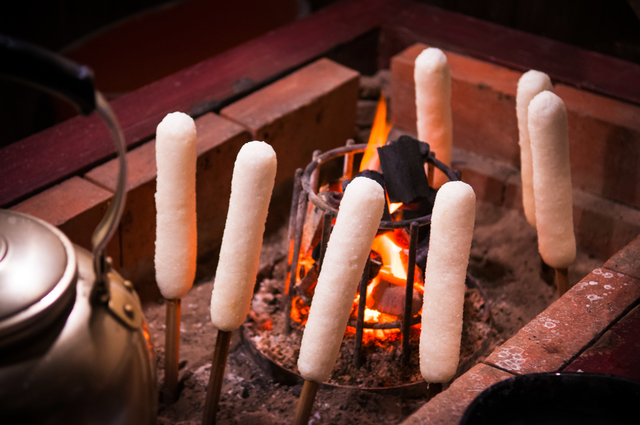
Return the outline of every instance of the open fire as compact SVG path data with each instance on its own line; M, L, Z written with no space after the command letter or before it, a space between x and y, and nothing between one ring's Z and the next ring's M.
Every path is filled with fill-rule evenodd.
M381 228L373 242L370 255L360 288L354 299L347 335L355 332L358 340L358 327L362 327L360 340L380 344L400 338L403 332L419 335L421 309L423 304L423 270L416 265L415 248L413 254L414 260L410 262L411 233L408 225L387 229ZM334 218L333 212L324 210L310 202L303 213L304 222L294 275L296 279L288 279L291 289L291 319L303 326L306 322L326 243ZM382 96L379 102L369 140L360 160L359 172L386 184L384 177L380 171L384 168L377 150L385 145L391 126L386 120L386 101ZM333 208L337 208L344 189L352 177L354 154L345 152L343 171L339 178L321 185L317 183L319 178L319 166L310 176L312 189L317 190L317 196ZM430 213L433 198L423 197L416 202L393 202L397 196L390 196L387 189L387 210L382 220L398 223L417 214ZM407 329L403 329L405 310L409 312L411 319ZM294 260L295 244L291 238L289 261ZM410 289L406 286L408 278L412 283ZM361 307L361 294L366 294ZM419 169L424 169L420 160ZM429 233L422 231L422 237ZM427 193L434 189L427 188ZM429 244L424 244L423 251ZM387 166L387 170L395 168ZM413 273L408 273L410 267Z
M371 280L367 286L364 316L364 337L376 340L396 339L401 332L399 326L382 330L374 325L395 324L403 317L403 309L405 298L405 287L407 279L408 251L409 241L404 231L387 231L377 235L372 245L372 251L369 259L377 273L370 271L369 276ZM309 310L310 299L318 276L318 269L311 252L301 255L298 265L299 269L298 291L299 295L294 296L291 318L301 324L305 324ZM412 309L412 316L419 315L421 310L423 289L423 273L419 267L415 266L415 275L413 297L411 301ZM353 302L350 325L346 332L355 332L355 326L360 298L359 292ZM412 326L419 330L420 322ZM311 285L307 282L312 279Z

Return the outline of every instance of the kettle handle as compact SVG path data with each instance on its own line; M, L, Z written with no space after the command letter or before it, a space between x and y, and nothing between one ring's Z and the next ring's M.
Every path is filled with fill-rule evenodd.
M79 65L69 60L37 46L18 40L0 34L0 74L36 87L53 94L66 98L79 108L83 115L88 115L96 109L93 71L86 66Z
M92 299L107 303L110 297L106 274L109 272L104 252L106 245L115 232L123 212L125 200L126 166L126 150L125 139L116 117L105 98L94 87L93 71L86 66L78 64L37 46L0 34L0 75L17 80L64 98L75 104L83 115L88 115L96 110L106 124L114 141L119 161L119 168L116 191L105 215L95 230L92 236L93 259L96 278L92 292Z

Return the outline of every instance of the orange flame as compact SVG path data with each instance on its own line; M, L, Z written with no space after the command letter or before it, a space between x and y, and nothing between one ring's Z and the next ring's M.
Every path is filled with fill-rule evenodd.
M394 232L388 232L376 237L372 244L372 250L378 253L382 258L382 263L383 265L380 271L387 281L397 284L403 284L406 280L406 274L400 254L402 250L402 247L397 245L391 238Z
M389 203L389 213L392 214L396 211L401 207L403 206L403 203L401 202L397 202L399 203Z
M379 170L379 159L377 151L377 148L385 145L389 133L392 127L391 123L387 122L387 106L385 97L381 94L376 111L374 121L368 142L368 144L363 156L359 171L361 172L365 170Z
M367 287L366 296L366 306L364 316L364 321L369 324L381 324L395 322L399 317L376 310L372 308L376 302L373 298L373 292L383 279L387 284L405 286L407 277L406 266L407 258L403 251L408 246L405 237L390 231L376 236L371 249L380 255L382 262L382 266L378 274ZM364 170L379 170L379 160L377 148L385 145L392 124L387 122L387 106L385 98L381 96L378 105L368 144L363 156L360 167L360 172ZM374 341L382 347L385 341L393 341L400 337L400 329L374 329L364 328L365 339ZM300 324L306 324L309 308L300 297L294 297L291 318ZM300 252L299 267L304 267L307 271L314 263L310 253ZM416 266L414 277L414 288L422 294L424 291L421 270ZM404 205L401 203L388 203L391 214ZM360 295L355 295L352 314L358 310ZM355 332L354 327L347 327L347 333ZM329 190L339 190L339 185ZM419 328L421 324L417 324L413 328Z

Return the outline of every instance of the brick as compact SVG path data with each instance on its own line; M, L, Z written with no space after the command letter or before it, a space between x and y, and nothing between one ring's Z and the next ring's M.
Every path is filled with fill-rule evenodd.
M152 141L130 151L126 154L127 168L127 180L125 186L128 198L130 196L129 192L142 185L155 179L156 175L155 152L155 142ZM93 169L84 175L86 179L112 192L116 191L118 169L119 165L117 158Z
M640 211L619 203L598 197L588 192L578 189L573 189L574 225L577 244L588 253L598 258L607 259L629 243L640 233ZM490 202L495 205L522 211L522 191L519 170L505 162L486 157L463 149L454 148L452 166L462 172L462 179L473 187L478 201Z
M155 209L154 200L156 171L155 164L155 142L149 142L127 153L127 168L128 172L126 185L127 197L120 226L121 252L121 260L120 273L126 278L132 281L143 301L154 299L159 296L159 291L156 287L153 260L155 237ZM112 160L92 170L85 175L86 178L110 190L115 191L117 178L118 160Z
M640 131L640 107L593 93L584 91L558 83L554 85L554 92L563 99L567 108L584 117L591 117L623 127Z
M607 259L629 243L640 233L640 211L631 207L599 197L580 189L573 189L574 225L577 244L589 254L601 259ZM478 201L490 202L495 205L523 212L522 199L522 190L519 170L505 162L500 161L459 148L453 148L452 168L462 171L462 180L473 187ZM395 138L407 133L394 128L393 133Z
M214 114L207 114L195 120L198 133L197 145L198 157L196 183L196 195L198 226L198 276L205 276L211 273L211 261L212 253L220 243L227 210L233 164L240 147L249 140L249 134L239 125ZM160 296L155 281L155 273L154 269L156 212L155 207L155 181L156 177L155 148L155 141L151 141L129 152L127 158L129 172L127 182L127 201L121 225L122 263L122 274L133 281L143 300L151 300ZM114 191L116 180L117 162L115 160L94 169L86 177Z
M66 234L72 242L90 251L92 250L91 241L92 234L106 213L110 201L112 197L112 193L89 182L79 177L72 178L41 193L11 208L12 210L32 215L54 225ZM119 266L119 238L116 232L106 247L106 254L112 258L115 266Z
M573 193L575 235L579 245L590 254L600 259L608 259L634 239L640 232L640 211L622 204L598 197L590 193L574 188Z
M637 163L640 161L640 131L626 127L622 127L595 117L582 115L578 112L568 109L569 136L572 176L572 182L573 186L603 197L638 208L640 207L640 189Z
M596 344L589 348L564 369L564 371L574 372L605 373L640 380L640 357L638 353L640 349L640 306L637 306L617 323L600 338Z
M640 209L640 188L636 165L640 158L640 107L563 85L558 83L553 90L565 101L568 111L569 135L571 155L572 180L574 187ZM498 66L445 51L450 65L452 76L452 108L454 132L453 141L455 146L506 162L517 167L519 163L519 153L515 98L520 73ZM393 58L391 63L393 100L391 107L394 125L415 133L415 99L413 77L413 64L416 57L426 45L418 44L408 48Z
M475 192L477 201L482 201L489 202L500 207L504 204L506 187L508 181L511 176L519 174L519 170L509 166L505 163L462 149L454 148L453 153L452 168L462 171L462 180L472 186Z
M522 197L522 183L521 178L519 173L512 175L507 179L505 184L504 207L510 209L514 209L521 212L522 215L524 215L524 209Z
M507 162L516 167L519 163L518 131L515 110L515 92L520 74L502 67L469 58L449 51L445 51L451 71L452 79L452 96L453 142L454 146ZM394 56L391 63L391 86L393 95L391 108L393 125L411 132L416 133L415 90L413 75L415 58L427 45L417 44Z
M615 272L621 273L640 279L640 236L638 236L625 247L609 259L604 265L605 268Z
M437 425L450 425L458 424L469 404L484 390L494 384L514 376L514 375L490 366L483 364L478 364L453 382L449 388L432 399L423 406L406 420L403 423L403 425L420 425L424 424Z
M595 340L599 338L609 325L623 315L640 298L640 280L602 268L595 270L573 287L568 292L520 330L516 335L499 347L486 359L486 363L516 374L559 371Z
M317 149L325 151L345 144L346 140L353 137L356 117L356 108L359 85L359 74L355 71L323 58L223 109L220 114L249 128L253 138L270 143L278 155L278 169L276 179L276 184L291 178L298 167L304 168L311 160L313 151Z
M640 211L619 203L598 197L588 192L578 189L573 189L574 225L577 244L589 254L601 259L607 259L629 243L636 235L640 234ZM462 149L454 148L452 167L462 171L462 180L473 186L478 201L483 201L523 212L522 199L522 190L519 170L504 162L485 157Z
M211 276L216 271L212 268L217 264L217 255L225 225L231 190L231 184L233 168L237 154L242 146L251 140L250 134L241 126L217 115L209 114L196 120L198 132L198 149L197 180L196 185L197 199L198 239L198 276Z

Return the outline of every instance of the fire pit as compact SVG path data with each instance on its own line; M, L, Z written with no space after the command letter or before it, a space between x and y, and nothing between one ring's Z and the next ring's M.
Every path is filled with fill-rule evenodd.
M493 321L488 352L514 335L555 300L554 288L542 280L534 233L519 215L516 149L513 110L512 76L533 67L549 72L565 98L571 100L569 121L576 141L591 147L576 158L577 235L583 249L569 280L575 282L596 268L582 287L589 289L608 273L630 287L635 271L609 263L619 274L598 268L637 234L637 188L618 184L622 181L636 181L633 151L638 132L633 120L638 107L614 99L637 102L632 85L623 78L634 78L636 67L579 51L583 61L612 67L576 67L561 57L576 57L564 46L552 45L503 28L465 20L409 2L353 1L328 9L326 13L205 63L115 101L116 114L122 115L127 138L134 149L128 155L132 172L125 217L110 255L144 295L150 332L162 371L164 306L154 304L153 279L148 266L154 240L151 236L154 174L148 154L153 152L153 130L164 113L178 109L192 112L204 138L199 161L199 209L205 241L202 263L210 266L223 221L227 173L235 151L250 138L267 139L282 153L284 171L276 183L282 183L274 217L287 208L294 169L309 160L313 149L329 150L349 137L341 134L338 142L323 135L318 139L291 133L292 128L318 133L316 123L335 129L336 122L326 123L330 110L341 110L357 76L334 83L336 97L323 96L297 103L273 95L253 110L255 123L221 109L322 55L371 75L378 68L388 68L392 56L419 40L467 55L454 58L460 65L454 73L454 108L455 137L454 167L463 170L463 179L471 183L479 197L476 232L471 254L470 270L481 282L491 303L484 306L478 301L475 309L489 308ZM91 234L83 231L110 199L109 164L51 187L74 173L83 172L108 155L95 140L105 137L90 123L76 119L28 140L27 146L47 146L54 141L70 146L65 152L90 151L94 155L81 164L72 164L67 154L62 168L48 149L25 148L44 159L27 161L39 168L38 181L4 189L2 204L32 212L58 225L77 242L86 246ZM599 310L600 298L588 307L595 318L580 316L565 327L582 332L553 345L532 337L558 330L557 311L574 314L572 303L559 303L501 349L457 380L452 387L425 406L425 410L446 412L453 417L475 392L503 376L528 370L530 344L538 343L540 363L549 360L553 371L561 370L638 302L637 295L613 296L608 291L607 305ZM234 335L219 416L221 423L287 423L301 387L279 384L254 361L238 333ZM181 361L182 396L176 404L160 406L160 424L200 420L215 332L207 316L211 283L203 266L202 279L184 300ZM372 393L353 388L351 383L318 394L315 422L399 423L425 403L425 398ZM285 328L279 320L288 268L289 237L276 220L266 241L255 305L265 310L253 312L245 328ZM394 114L413 121L402 107L412 102L397 100L410 92L401 77L394 91ZM2 173L23 173L17 148L4 155ZM260 117L263 103L272 111L275 100L290 107L287 117ZM497 121L479 119L477 104L484 105ZM86 204L70 205L64 196L70 190ZM608 69L604 74L580 75L583 70ZM368 52L368 59L358 62L353 52ZM371 359L364 339L364 370ZM91 148L78 148L80 139L92 140ZM401 348L394 348L391 355L401 364ZM250 82L241 91L235 83L241 78ZM585 87L610 97L596 95L573 87ZM263 57L286 58L259 64ZM45 191L20 204L38 189ZM469 58L492 58L492 64ZM472 39L446 39L451 34ZM353 351L344 356L353 365ZM281 350L296 350L282 342ZM449 31L463 26L471 31ZM592 291L585 295L605 297ZM353 133L352 120L346 127ZM597 324L584 329L583 323ZM51 204L64 206L57 211ZM622 76L612 80L610 73Z
M294 185L289 232L288 274L285 279L260 288L257 300L269 303L273 299L266 295L277 291L285 294L282 308L275 310L254 304L254 323L244 327L244 338L257 361L274 372L274 378L284 383L301 382L302 378L295 373L300 341L328 239L342 192L342 184L347 184L353 176L359 162L362 173L381 179L390 187L401 184L392 175L391 170L410 168L408 158L413 158L420 174L423 169L423 161L432 172L434 166L441 170L452 180L459 180L459 175L435 158L428 145L406 136L380 150L382 174L372 171L365 162L367 151L375 151L375 135L382 122L374 124L369 145L354 145L351 139L345 147L333 149L323 154L316 152L313 160L304 171L298 169ZM424 268L428 243L428 233L435 191L425 181L426 197L404 196L405 200L413 201L413 197L421 201L407 204L390 203L391 213L387 212L381 223L354 302L341 357L329 384L364 388L386 392L413 385L426 386L419 372L418 339L420 332L420 311L423 303L422 296L423 269L417 266L416 257ZM489 344L490 317L485 293L478 280L469 275L467 280L468 292L465 307L464 344L458 373L466 371ZM389 199L396 202L398 195L390 190ZM268 317L259 318L266 310L271 310ZM411 187L412 182L405 180L403 188ZM336 178L335 169L341 169L342 173ZM414 153L421 153L423 159L415 158ZM372 164L377 157L369 155Z

